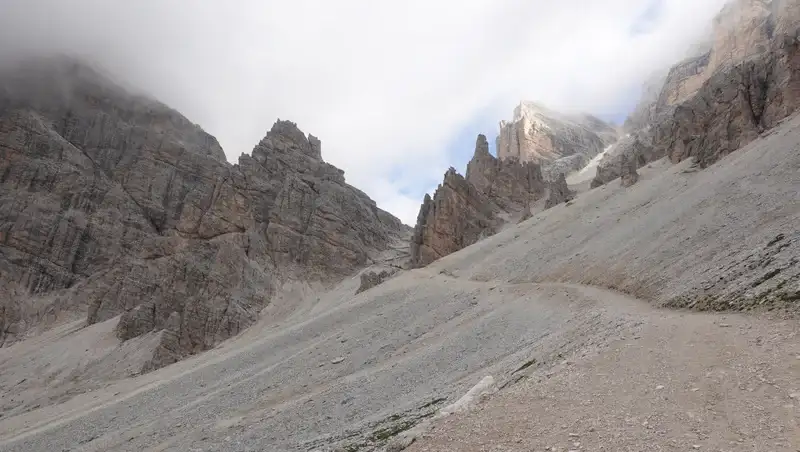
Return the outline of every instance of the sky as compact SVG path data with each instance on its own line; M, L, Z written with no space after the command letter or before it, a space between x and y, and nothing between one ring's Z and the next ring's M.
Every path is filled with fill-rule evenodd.
M476 135L483 132L493 142L500 120L509 119L520 100L537 100L556 110L585 112L620 122L635 104L642 84L654 73L685 57L687 49L707 36L711 20L726 0L406 0L399 2L375 0L0 0L0 52L25 53L62 52L85 57L130 85L138 87L177 110L218 138L231 162L251 150L278 118L294 121L305 132L321 138L323 159L344 170L348 182L365 191L381 206L408 224L414 223L424 193L433 191L450 165L462 171L473 152Z

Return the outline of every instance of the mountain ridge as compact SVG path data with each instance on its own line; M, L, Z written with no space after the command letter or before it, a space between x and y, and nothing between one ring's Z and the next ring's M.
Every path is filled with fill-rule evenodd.
M237 165L230 165L216 139L170 108L141 96L131 94L77 60L62 57L23 64L0 78L0 172L4 195L0 198L1 278L9 297L2 300L0 336L5 344L20 339L30 330L84 315L89 325L121 315L116 334L123 340L150 334L162 334L164 340L145 367L152 369L209 348L249 326L284 284L305 281L313 285L327 285L366 267L410 231L397 219L381 209L362 192L346 184L342 171L322 161L320 141L288 121L278 121L249 155L241 156Z

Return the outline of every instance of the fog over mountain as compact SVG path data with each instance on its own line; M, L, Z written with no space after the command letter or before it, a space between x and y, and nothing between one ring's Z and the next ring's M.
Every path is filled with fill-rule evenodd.
M655 70L675 62L702 37L724 0L609 0L600 2L568 1L470 0L457 3L413 1L388 4L361 0L346 0L334 3L318 0L281 1L199 2L144 0L133 2L90 0L5 0L0 8L0 34L2 59L46 52L65 52L86 57L128 85L142 89L184 114L219 139L230 161L249 151L277 118L290 119L323 140L326 159L345 170L349 180L407 223L413 223L422 193L429 191L454 159L464 165L472 150L457 144L460 135L487 134L493 141L497 121L506 117L519 100L536 100L559 110L580 110L606 117L623 117L637 98L640 84Z

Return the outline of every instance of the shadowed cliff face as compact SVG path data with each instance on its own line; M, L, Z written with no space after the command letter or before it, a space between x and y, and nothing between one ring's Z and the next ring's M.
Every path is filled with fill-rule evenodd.
M798 75L800 68L800 48L797 37L800 24L800 3L796 0L738 0L727 5L715 20L711 48L704 54L677 64L669 72L657 98L648 98L639 106L629 124L639 126L631 132L635 139L619 143L598 167L592 186L604 185L619 176L624 162L637 161L639 166L666 156L673 162L695 157L700 167L706 167L757 138L763 131L774 127L800 107Z
M544 208L549 208L569 200L572 196L562 175L552 182L545 182L539 165L531 162L521 162L515 158L497 159L489 153L486 137L479 134L473 159L468 163L466 177L460 176L453 167L449 169L432 197L426 195L421 207L410 248L413 267L423 267L438 259L475 243L483 238L498 233L507 222L529 215L533 204L549 195Z
M0 341L11 342L31 328L70 316L87 315L89 324L123 314L117 332L123 340L153 331L168 331L153 368L209 347L249 326L283 283L299 281L322 285L334 282L369 264L377 254L410 232L399 220L379 209L364 193L346 184L342 171L322 161L320 140L302 133L293 122L278 121L249 155L242 156L237 166L228 164L216 139L173 110L146 97L133 95L84 64L64 57L25 62L1 71L0 88L0 281L9 295L0 302Z

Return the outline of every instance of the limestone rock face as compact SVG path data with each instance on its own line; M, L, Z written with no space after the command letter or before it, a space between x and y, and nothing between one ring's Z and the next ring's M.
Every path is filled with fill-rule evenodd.
M443 183L439 185L432 199L427 193L419 213L411 245L412 267L423 267L436 260L476 242L486 236L496 233L502 223L498 216L499 208L495 205L480 191L451 167L445 174Z
M710 49L706 53L689 59L674 66L668 76L664 87L658 100L661 108L679 104L695 94L717 71L729 68L756 55L762 54L769 49L775 26L775 19L772 2L763 0L737 0L726 5L714 20ZM775 2L776 9L779 2Z
M152 363L153 368L208 348L249 326L284 283L298 280L328 285L356 272L398 240L407 239L410 229L381 209L362 192L346 184L342 171L322 161L320 140L304 134L290 121L278 121L249 155L241 156L238 165L229 165L217 141L177 112L151 99L128 92L85 64L64 57L18 63L0 73L0 285L7 294L0 299L0 343L10 343L35 327L82 315L91 324L123 314L116 331L122 340L157 331L163 342Z
M640 139L635 158L639 166L666 156L675 163L693 157L701 167L705 167L754 140L762 132L773 127L800 107L800 76L800 45L798 41L800 25L800 0L737 0L727 5L715 20L711 49L706 54L680 63L671 69L657 101L652 105L651 122L635 133ZM633 157L630 147L618 146L619 151L607 157L600 165L592 186L598 186L613 180L615 168L622 168L622 154Z
M528 211L531 203L543 197L547 187L538 164L530 162L522 163L513 158L502 160L489 154L487 138L483 135L477 137L475 154L468 165L466 178L457 173L453 167L445 174L443 183L436 190L433 197L426 195L420 210L410 248L413 267L421 267L472 244L485 237L496 233L510 217Z
M515 158L499 159L490 154L488 141L484 135L479 135L477 140L475 153L472 159L468 164L465 179L497 205L507 211L520 210L530 204L536 197L542 193L545 183L539 165L529 162L522 163Z
M579 169L617 139L617 129L590 115L567 115L556 112L534 102L523 102L515 109L513 121L508 122L504 121L500 123L500 131L497 141L497 155L500 160L515 159L521 162L532 162L544 167L557 164L558 172L563 173ZM560 165L556 163L565 159Z

